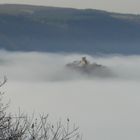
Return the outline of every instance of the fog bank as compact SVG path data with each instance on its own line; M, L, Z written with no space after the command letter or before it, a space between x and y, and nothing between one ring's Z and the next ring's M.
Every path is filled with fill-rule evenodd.
M92 77L92 75L88 76L85 74L81 73L78 71L72 71L67 68L66 69L66 64L72 62L76 60L80 60L82 56L86 56L88 60L92 63L95 63L100 64L106 67L114 74L112 78L112 76L108 76L107 79L113 78L117 79L126 80L140 80L140 56L109 56L91 56L83 54L60 54L42 53L38 53L34 52L30 53L14 52L12 53L4 51L0 51L0 71L1 75L6 75L10 81L12 80L19 81L36 82L51 81L55 82L58 81L60 82L64 80L64 81L75 80L87 80L91 79L93 80L99 78L98 76Z
M83 134L83 139L90 140L90 139L101 140L125 140L140 139L139 129L140 123L140 108L139 110L140 102L140 89L139 85L140 81L140 56L121 56L117 55L113 56L91 56L84 54L62 54L39 53L33 52L32 53L12 52L14 53L2 51L0 53L0 67L1 79L5 74L9 80L1 90L5 92L6 101L10 99L11 105L9 110L13 112L17 111L19 107L24 111L29 113L33 112L40 113L49 113L53 119L66 118L68 117L78 125L79 125L80 129ZM115 76L105 77L106 78L96 77L92 77L76 72L70 71L65 68L65 64L81 58L82 56L86 56L90 62L95 62L105 66L113 72Z

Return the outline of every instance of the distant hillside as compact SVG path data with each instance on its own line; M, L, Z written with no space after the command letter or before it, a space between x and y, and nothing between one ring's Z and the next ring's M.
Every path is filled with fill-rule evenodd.
M45 7L41 6L17 5L0 5L0 48L13 51L37 51L60 52L71 52L94 53L111 53L134 54L140 54L140 15L122 14L115 13L111 13L104 11L95 10L89 9L82 10L69 8Z

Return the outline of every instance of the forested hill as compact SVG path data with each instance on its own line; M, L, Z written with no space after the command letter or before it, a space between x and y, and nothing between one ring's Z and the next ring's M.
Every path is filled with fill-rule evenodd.
M110 53L133 54L140 54L140 15L126 14L112 13L104 11L89 9L76 9L68 8L46 7L40 6L18 5L0 5L0 48L12 51L31 51L64 52L71 52L94 53Z

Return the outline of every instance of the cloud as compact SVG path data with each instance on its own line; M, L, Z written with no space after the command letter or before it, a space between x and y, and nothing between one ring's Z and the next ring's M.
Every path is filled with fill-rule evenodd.
M105 139L112 140L125 140L140 139L139 131L140 121L140 113L139 109L140 103L140 90L139 86L140 80L140 56L121 56L117 55L113 56L92 56L85 54L60 54L42 53L32 52L28 53L18 52L10 52L0 51L0 67L1 79L3 75L7 75L8 79L8 83L1 89L5 92L6 101L10 98L11 102L10 111L16 112L19 106L23 111L30 113L34 111L38 113L49 113L54 120L59 117L64 118L70 117L77 124L78 124L84 136L83 140L84 139L91 139L100 140ZM86 56L91 62L95 62L99 64L103 65L110 69L116 76L104 77L92 77L83 75L76 72L71 72L65 68L65 64L81 58L82 56Z

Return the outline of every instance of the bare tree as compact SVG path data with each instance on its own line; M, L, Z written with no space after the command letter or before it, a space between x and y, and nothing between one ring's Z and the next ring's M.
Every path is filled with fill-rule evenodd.
M81 139L80 135L79 134L79 128L74 125L71 127L70 123L70 119L68 117L65 124L62 124L62 121L58 121L54 126L53 124L49 122L48 117L50 116L46 115L41 115L37 118L33 117L30 118L29 116L25 114L20 112L16 115L8 114L6 111L8 104L3 104L2 102L2 98L3 94L1 91L0 96L0 140L77 140ZM0 87L1 87L6 83L7 79L5 76L3 82L0 83Z

